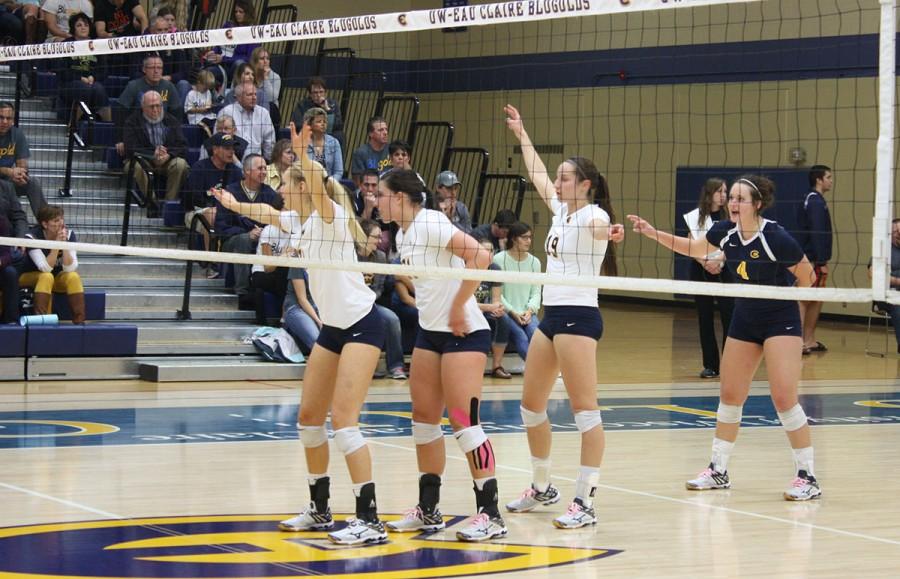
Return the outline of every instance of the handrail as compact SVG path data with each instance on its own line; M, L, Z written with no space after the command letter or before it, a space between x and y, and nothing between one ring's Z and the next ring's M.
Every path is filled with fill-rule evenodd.
M72 169L74 153L74 146L76 142L81 150L86 148L85 142L78 133L78 123L80 117L86 117L90 128L94 122L94 117L93 113L85 102L81 101L77 101L72 104L69 118L68 131L68 137L65 176L62 188L57 191L60 197L72 197L71 190Z
M141 208L147 207L149 203L149 197L145 195L135 187L134 174L135 169L138 163L147 174L147 179L148 183L152 183L155 177L152 165L146 157L138 153L133 153L130 158L129 169L126 176L126 181L122 229L120 245L127 246L132 200Z
M186 260L185 279L182 308L176 311L176 319L183 321L192 319L190 308L190 299L193 270L193 260ZM189 229L188 238L188 249L194 248L194 240L197 233L196 228L199 223L206 230L209 236L215 235L215 231L201 211L197 211L192 218Z

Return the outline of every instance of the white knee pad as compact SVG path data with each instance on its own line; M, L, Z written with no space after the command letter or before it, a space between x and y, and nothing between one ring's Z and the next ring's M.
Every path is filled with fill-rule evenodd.
M789 432L797 430L801 428L807 424L807 416L799 403L793 407L786 411L777 413L784 429Z
M318 426L310 426L302 425L298 423L297 426L299 433L299 437L304 447L309 448L315 448L327 443L328 439L327 432L324 425Z
M412 427L412 432L415 444L418 445L423 445L428 444L443 437L443 432L440 424L433 424L417 422L413 422Z
M595 410L590 410L577 412L574 417L578 429L581 433L585 433L601 425L602 425L602 417L600 408Z
M340 429L335 431L334 438L337 449L346 456L365 446L365 441L358 427L354 426Z
M529 428L535 427L543 423L548 420L548 416L545 410L539 413L533 412L520 405L520 409L523 425Z
M484 444L488 439L481 426L481 425L470 426L454 433L454 435L463 453L470 453Z
M729 424L736 424L741 422L742 418L742 406L728 405L720 402L716 416L718 422Z

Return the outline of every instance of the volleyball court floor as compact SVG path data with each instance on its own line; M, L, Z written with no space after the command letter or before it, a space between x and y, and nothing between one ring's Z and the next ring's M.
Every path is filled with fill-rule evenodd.
M309 502L303 453L294 426L300 384L257 382L156 384L137 381L1 383L0 392L0 578L225 577L234 578L323 576L365 578L456 577L506 573L524 577L895 577L900 556L900 360L893 352L884 359L864 356L865 326L824 322L819 337L830 351L804 360L803 403L811 421L822 500L791 504L780 497L793 476L790 449L767 396L764 367L760 370L744 412L744 425L729 469L733 486L727 491L691 492L683 487L708 462L718 385L698 379L699 357L693 312L617 306L604 309L607 331L598 351L607 446L596 502L598 525L574 531L556 530L551 523L572 497L580 445L561 383L555 388L549 412L554 427L553 472L565 500L529 514L507 514L508 538L486 544L458 544L454 531L475 509L466 462L450 436L441 505L449 529L434 535L392 535L388 544L356 548L330 546L323 533L280 533L275 525ZM375 465L379 509L385 519L399 516L417 500L417 474L406 383L375 381L362 417ZM510 381L486 380L482 416L496 452L501 503L514 499L530 482L530 458L518 411L521 375ZM332 508L339 520L352 513L353 502L344 460L332 450Z

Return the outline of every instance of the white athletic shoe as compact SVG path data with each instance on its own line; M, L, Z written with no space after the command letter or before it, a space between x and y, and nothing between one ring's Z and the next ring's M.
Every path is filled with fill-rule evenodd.
M597 520L594 509L583 505L580 500L576 498L569 506L566 513L555 519L553 523L557 528L564 529L575 529L590 525L596 524Z
M326 530L332 528L334 523L331 512L329 507L323 514L317 511L314 503L310 503L308 508L296 516L279 523L279 529L283 531L293 532Z
M539 492L532 484L528 489L523 492L519 498L507 504L506 508L509 512L520 513L529 512L539 506L548 506L558 502L560 499L560 494L558 490L554 485L550 484L545 492Z
M730 481L727 472L721 473L715 470L712 462L706 469L698 474L697 478L690 480L685 483L687 490L702 490L725 489L730 488Z
M808 475L806 471L800 470L788 490L783 493L784 499L790 501L804 501L819 498L822 493L817 481L814 476Z
M403 519L387 522L385 525L389 531L396 532L407 532L422 531L428 533L433 533L438 531L444 529L446 525L438 508L432 513L428 514L423 512L419 506L405 512Z
M473 518L470 522L468 526L456 532L457 540L465 542L479 542L502 537L506 535L508 531L504 521L500 516L492 517L483 512Z
M377 544L386 542L388 537L383 524L380 522L369 522L354 518L349 518L345 527L339 530L328 534L328 539L333 543L343 545Z

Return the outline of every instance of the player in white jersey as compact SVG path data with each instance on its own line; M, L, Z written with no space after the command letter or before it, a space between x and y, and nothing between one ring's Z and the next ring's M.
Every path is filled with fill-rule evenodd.
M344 455L352 481L356 504L356 517L348 520L346 526L328 535L332 542L344 545L380 543L387 540L385 528L378 518L370 452L358 427L359 416L386 337L384 325L374 306L375 295L365 284L362 273L332 270L310 270L309 275L311 292L324 325L306 364L298 421L299 437L305 449L311 505L298 515L280 523L280 529L291 532L330 529L334 525L328 501L330 493L328 433L324 425L330 409L336 448ZM223 205L261 222L279 223L287 233L296 234L303 222L299 243L300 257L318 261L357 261L353 236L365 236L348 205L342 186L330 179L326 183L324 169L305 155L311 128L306 124L299 135L292 127L293 148L299 161L284 173L285 212L281 215L266 204L234 203L227 193L215 193ZM284 226L284 213L295 213L289 229Z
M555 527L567 529L577 528L596 523L593 500L598 481L605 440L596 392L597 377L596 348L603 329L596 289L546 285L543 289L544 316L531 341L526 362L521 412L528 439L533 469L533 482L520 498L506 505L510 512L528 512L540 505L550 505L559 501L560 492L550 481L551 428L546 411L551 390L561 371L575 421L582 438L581 463L576 482L575 497L565 513L554 520ZM545 246L547 257L547 273L570 276L594 276L602 273L615 275L615 258L605 261L609 241L620 241L624 236L624 226L610 223L612 214L605 180L591 161L581 157L570 158L558 166L555 182L551 180L525 129L519 111L509 104L505 108L508 127L520 142L524 162L536 190L554 215Z
M416 277L414 281L420 326L411 362L410 383L413 413L413 434L416 445L419 471L419 503L405 518L388 524L389 530L434 532L445 527L438 507L441 478L446 460L441 420L446 406L455 438L466 456L473 479L478 513L465 528L456 533L461 541L482 541L506 535L507 529L497 506L498 494L493 450L478 418L486 357L491 345L491 331L473 295L479 282ZM455 227L442 212L425 208L426 186L414 171L396 170L386 175L379 184L378 207L382 219L393 221L401 227L398 244L401 261L404 265L484 269L491 263L491 256L473 237Z

